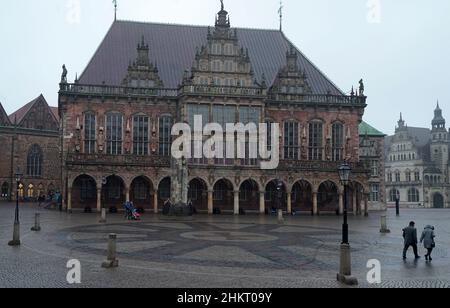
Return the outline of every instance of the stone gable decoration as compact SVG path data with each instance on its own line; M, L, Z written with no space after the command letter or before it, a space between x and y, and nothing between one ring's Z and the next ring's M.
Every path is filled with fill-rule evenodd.
M141 41L137 47L137 58L133 62L129 64L127 76L123 79L122 85L126 87L137 88L163 88L164 85L158 74L159 72L156 64L151 63L149 57L149 53L150 49L148 44L144 43L146 42L143 35Z

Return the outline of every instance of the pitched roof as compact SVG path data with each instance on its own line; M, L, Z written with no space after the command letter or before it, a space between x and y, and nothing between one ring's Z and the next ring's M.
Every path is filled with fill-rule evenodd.
M42 93L40 96L34 99L30 102L25 105L10 115L9 116L10 122L16 124L20 124L29 111L40 98L42 96L43 98Z
M0 101L0 126L3 125L9 125L11 124L9 119Z
M9 116L9 118L10 122L14 124L16 122L19 126L28 113L33 107L37 102L43 101L45 105L49 107L51 111L51 113L54 117L57 122L59 122L58 108L56 107L52 107L48 106L48 104L44 96L41 93L41 95L34 99L30 102L25 105Z
M373 127L367 123L363 121L360 125L359 128L359 135L362 136L379 137L385 137L386 135Z
M50 109L52 113L58 121L58 123L60 119L59 115L59 111L58 107L50 107Z
M181 83L184 71L191 68L196 55L196 48L207 44L208 26L196 26L148 23L125 21L115 21L112 25L93 57L79 79L79 83L84 84L100 85L104 82L109 85L119 86L126 75L129 62L135 60L137 56L137 45L143 35L150 48L150 60L158 66L160 76L167 88L176 88ZM263 30L238 28L237 32L240 46L248 49L256 79L261 80L263 72L268 82L272 83L281 67L286 66L286 54L291 44L281 31L275 30ZM299 57L299 67L305 71L310 85L314 94L327 94L328 90L331 94L342 95L342 91L335 85L309 60L297 49Z

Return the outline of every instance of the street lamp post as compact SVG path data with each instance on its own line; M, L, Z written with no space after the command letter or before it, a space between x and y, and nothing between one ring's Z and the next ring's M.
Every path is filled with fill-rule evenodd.
M20 184L22 175L19 170L20 169L17 169L16 176L16 199L15 216L14 223L13 236L13 240L8 243L9 246L20 246L21 243L20 238L20 231L19 210L19 198Z
M340 252L340 271L337 276L337 280L348 285L357 285L358 283L357 279L351 276L351 256L349 240L348 214L347 195L347 188L352 170L348 163L345 163L340 166L338 170L341 183L344 188L344 220L342 228L342 240Z

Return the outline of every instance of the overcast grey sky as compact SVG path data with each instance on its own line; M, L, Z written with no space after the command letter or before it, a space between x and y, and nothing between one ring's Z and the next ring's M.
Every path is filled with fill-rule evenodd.
M284 0L284 32L332 81L346 92L361 78L365 80L368 105L364 119L377 128L388 134L392 133L401 111L409 126L429 127L438 98L445 116L450 122L450 1L446 0ZM111 0L11 0L1 1L0 20L0 99L7 112L11 113L43 92L50 105L56 106L58 86L63 62L68 68L70 82L83 71L113 21L113 5ZM221 6L219 0L119 0L118 18L126 20L204 25L213 25L215 15ZM231 16L232 26L271 29L279 28L278 14L279 0L225 0L225 5Z

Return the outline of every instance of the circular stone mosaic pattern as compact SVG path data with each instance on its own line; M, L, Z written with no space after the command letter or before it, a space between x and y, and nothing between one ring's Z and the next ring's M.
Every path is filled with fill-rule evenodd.
M194 232L184 233L179 236L188 239L209 241L224 242L234 242L238 243L251 242L259 242L274 241L278 239L277 237L262 234L246 233L242 232L224 231L205 231L201 232Z

